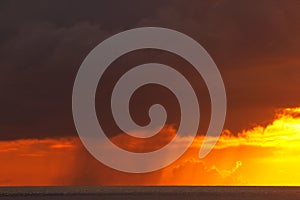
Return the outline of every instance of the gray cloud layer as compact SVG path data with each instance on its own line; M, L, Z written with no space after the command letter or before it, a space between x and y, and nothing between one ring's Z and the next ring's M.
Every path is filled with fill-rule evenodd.
M273 115L273 109L277 107L290 107L299 105L300 95L299 87L300 62L299 58L300 50L300 5L299 1L273 1L269 0L259 1L228 1L224 0L206 1L140 1L136 0L122 1L113 1L2 1L0 7L0 89L1 93L0 104L0 139L9 139L35 137L49 137L77 134L72 121L71 104L72 86L77 71L82 61L91 49L106 38L119 31L142 26L161 26L178 30L194 38L207 49L220 69L223 76L228 94L228 115L225 127L234 130L245 128L253 123L269 120ZM141 60L148 59L146 54L137 58ZM165 61L172 64L172 59Z

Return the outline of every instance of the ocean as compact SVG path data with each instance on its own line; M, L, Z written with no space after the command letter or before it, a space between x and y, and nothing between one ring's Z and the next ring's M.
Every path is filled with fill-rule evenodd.
M274 200L291 199L300 200L300 187L248 187L240 186L242 187L222 186L209 186L205 187L201 186L182 186L184 187L176 186L177 187L169 186L148 186L144 187L142 186L126 187L122 186L114 187L92 186L67 186L65 187L0 187L0 199L29 200L57 200L59 199L64 200L71 199L69 200L89 199L94 200L103 199L107 200L124 199L134 199L153 200L168 199L172 200L181 199L186 199L191 200L195 199L206 200L236 200L240 199L245 200Z

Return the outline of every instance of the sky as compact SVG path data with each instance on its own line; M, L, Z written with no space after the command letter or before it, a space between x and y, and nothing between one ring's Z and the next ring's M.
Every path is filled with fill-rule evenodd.
M298 169L300 164L297 160L299 153L300 123L299 119L300 95L300 36L300 2L295 0L229 1L223 0L201 1L192 0L187 2L182 0L150 1L129 0L125 1L60 1L4 1L0 1L0 158L1 162L0 185L249 185L300 185ZM171 66L183 74L192 83L200 103L201 120L196 139L190 149L177 161L164 169L144 174L129 174L110 169L92 157L83 146L77 135L72 116L72 88L78 70L83 60L93 48L108 37L125 30L147 26L164 27L179 31L193 38L205 48L218 67L224 81L227 95L227 115L222 135L213 151L204 159L198 159L197 154L208 126L210 114L210 102L207 89L201 77L194 73L191 65L183 59L173 54L157 50L139 50L120 57L111 65L100 82L96 97L96 108L99 121L112 141L125 149L140 152L155 150L162 146L174 137L180 118L179 105L173 94L164 88L159 86L145 87L135 94L130 107L135 121L139 124L146 124L149 120L146 114L147 108L154 103L160 103L165 106L168 113L167 123L155 141L145 141L129 138L116 126L110 108L110 95L114 85L120 76L134 66L149 62L157 62Z

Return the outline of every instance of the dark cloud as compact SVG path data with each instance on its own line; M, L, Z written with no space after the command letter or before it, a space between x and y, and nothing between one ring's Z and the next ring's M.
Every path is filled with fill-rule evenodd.
M299 59L300 45L300 25L299 21L300 15L297 11L300 7L299 1L270 1L266 0L258 2L248 1L202 1L200 2L195 0L187 3L183 1L175 1L172 5L168 5L161 8L156 16L143 20L140 24L165 26L171 28L181 31L191 36L204 46L211 55L218 66L223 76L228 96L228 113L225 127L237 131L257 122L268 122L271 118L274 108L298 106L300 98L299 91L299 80L297 77L300 72L300 63Z
M246 127L250 124L271 119L274 107L296 107L300 99L299 82L300 66L300 28L299 13L300 5L299 1L274 1L266 0L257 2L249 1L228 1L224 0L204 1L146 1L133 0L125 1L1 1L0 10L0 89L1 93L0 104L0 139L9 139L35 137L46 137L76 134L72 119L71 106L71 99L73 82L80 64L91 49L106 38L122 30L143 26L161 26L178 30L191 36L206 48L217 64L223 76L228 96L228 113L226 128L238 130ZM207 96L206 90L202 83L197 86L200 95ZM144 62L150 59L146 54L137 58L138 62ZM205 102L204 115L209 115L209 109ZM171 57L164 62L176 65ZM124 59L124 64L134 62ZM206 128L204 124L200 132Z

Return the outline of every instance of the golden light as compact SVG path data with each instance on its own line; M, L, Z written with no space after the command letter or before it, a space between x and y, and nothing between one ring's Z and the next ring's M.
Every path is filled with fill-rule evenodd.
M214 149L207 157L202 160L198 158L198 152L204 136L198 136L194 141L190 149L178 160L171 165L159 171L145 174L128 174L115 171L103 165L90 156L83 146L78 138L74 137L54 139L35 139L8 141L0 141L0 185L120 185L296 185L300 186L300 108L288 108L277 110L276 115L272 123L266 126L258 126L244 130L240 133L234 134L225 129ZM164 144L177 133L170 125L162 130L163 134L158 137L161 141L151 141L146 144L140 141L123 142L127 138L120 135L111 139L116 143L122 143L127 149L142 152L161 147L160 142ZM185 137L178 144L186 142Z

